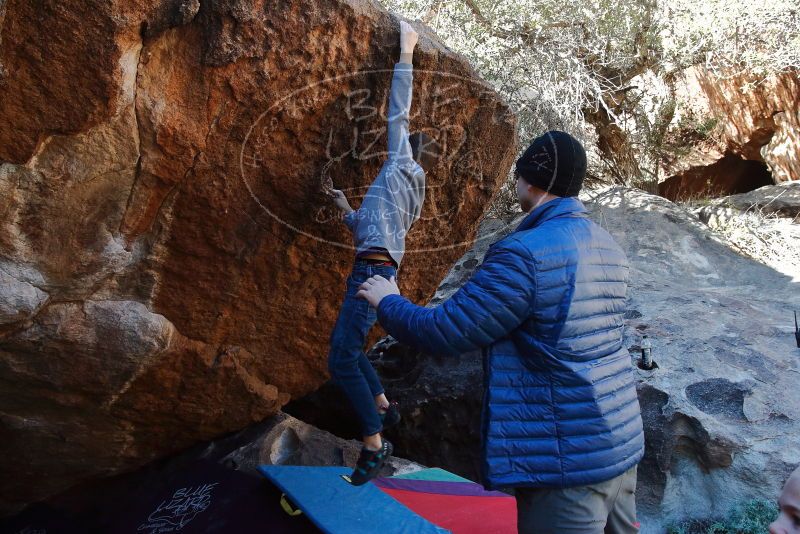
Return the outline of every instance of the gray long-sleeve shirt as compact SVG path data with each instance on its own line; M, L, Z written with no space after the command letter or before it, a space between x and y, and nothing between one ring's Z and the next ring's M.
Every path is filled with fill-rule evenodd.
M413 159L409 139L409 113L412 96L413 66L409 63L396 63L391 84L388 117L388 156L378 175L369 188L359 209L344 216L344 222L352 232L357 255L376 249L385 249L399 267L405 251L405 238L412 224L419 219L425 193L425 174L421 166Z

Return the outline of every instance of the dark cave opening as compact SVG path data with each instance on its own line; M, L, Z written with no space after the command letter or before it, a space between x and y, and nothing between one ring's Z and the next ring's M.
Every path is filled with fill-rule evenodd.
M774 181L768 166L762 161L746 160L737 155L729 153L714 164L702 167L696 167L670 178L659 184L659 195L673 201L685 201L710 198L716 198L748 192L767 185L773 185Z
M282 411L304 422L331 433L341 438L358 440L362 438L357 419L349 405L349 401L345 395L332 381L328 381L315 391L292 401L283 407Z
M392 340L383 339L368 352L368 357L377 371L386 390L387 398L400 402L401 420L396 426L386 430L385 437L394 444L397 456L431 467L440 467L471 480L480 479L480 422L483 372L481 351L474 351L463 354L456 358L425 355ZM284 412L306 423L345 439L362 439L358 422L346 396L332 381L328 381L317 390L284 406Z

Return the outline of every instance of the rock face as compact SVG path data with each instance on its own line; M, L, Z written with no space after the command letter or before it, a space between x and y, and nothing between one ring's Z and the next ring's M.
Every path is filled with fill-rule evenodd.
M722 78L698 66L687 69L676 81L675 95L679 105L677 112L682 119L675 133L687 144L665 163L665 174L671 177L660 185L659 193L673 200L696 196L725 195L741 193L766 185L800 179L800 113L797 103L800 98L800 75L796 70L773 75L755 85L753 79L745 75L730 76Z
M398 50L398 20L375 4L358 0L298 1L274 4L251 0L44 1L9 0L0 4L0 123L0 173L0 439L2 443L0 509L8 511L87 478L114 473L272 415L291 398L310 392L326 380L327 341L342 295L353 252L345 226L336 219L322 190L329 177L357 203L384 160L386 96ZM440 165L430 173L422 218L409 234L400 285L417 299L427 298L475 233L477 222L509 168L515 145L515 120L504 103L460 58L440 44L429 30L420 26L411 127L433 134L444 148Z
M642 334L648 334L654 345L655 371L637 370L646 437L646 455L640 467L637 497L645 532L659 532L672 520L725 514L733 503L756 497L775 499L787 475L800 461L797 436L800 431L800 391L795 387L800 371L800 352L793 337L792 310L800 308L796 282L772 269L737 253L729 242L714 233L692 214L667 200L632 189L614 188L586 196L592 218L610 232L626 251L632 267L624 338L635 364ZM419 354L387 338L374 347L372 353L390 397L401 401L404 416L393 438L398 454L428 465L439 465L476 479L482 378L480 354L467 354L455 359ZM479 265L488 245L518 225L520 217L506 225L499 221L485 221L479 246L457 262L432 299L433 305L451 296Z
M744 254L790 277L795 281L800 281L800 182L786 182L778 185L766 186L747 193L725 197L697 207L693 211L700 219L717 232L722 234Z
M747 193L729 196L721 199L717 199L700 208L697 213L705 223L714 213L719 213L723 209L729 209L741 212L752 211L756 210L765 215L769 215L796 220L800 217L800 182L787 182L777 185L763 187Z

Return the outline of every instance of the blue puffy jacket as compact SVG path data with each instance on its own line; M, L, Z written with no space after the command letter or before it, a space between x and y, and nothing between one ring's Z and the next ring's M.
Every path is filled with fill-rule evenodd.
M492 489L507 487L570 487L610 480L639 462L645 450L642 423L630 357L621 340L629 269L625 255L610 235L586 217L586 209L576 197L554 199L533 210L510 235L492 245L476 274L449 299L434 309L416 306L400 295L386 296L378 306L378 318L383 327L398 340L424 352L453 355L482 348L484 356L484 393L482 419L482 483Z

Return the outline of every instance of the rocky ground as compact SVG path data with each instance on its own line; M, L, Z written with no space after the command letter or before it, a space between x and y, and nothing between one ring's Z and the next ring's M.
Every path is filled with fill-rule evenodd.
M729 196L699 203L686 203L698 217L716 232L721 234L742 253L790 277L795 281L800 281L800 182L794 181L776 185L762 187L747 193Z
M800 352L793 337L792 311L800 308L800 294L796 280L742 255L691 214L664 199L622 189L613 189L596 194L589 203L594 219L607 228L624 247L634 267L625 340L634 355L642 334L647 333L654 343L654 354L660 368L653 372L639 371L639 389L646 430L647 452L640 474L639 504L644 517L660 521L725 514L731 504L754 497L775 498L790 470L800 462L797 434L800 423L800 392L794 385L800 377Z

